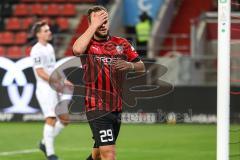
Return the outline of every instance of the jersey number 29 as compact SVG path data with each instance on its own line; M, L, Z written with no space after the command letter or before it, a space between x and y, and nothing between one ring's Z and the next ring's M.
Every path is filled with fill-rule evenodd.
M108 142L113 141L113 137L112 130L110 129L106 130L103 130L99 131L101 140L101 142Z

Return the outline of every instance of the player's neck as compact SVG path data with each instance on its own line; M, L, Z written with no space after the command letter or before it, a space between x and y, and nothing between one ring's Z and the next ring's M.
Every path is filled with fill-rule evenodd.
M46 46L48 42L47 42L43 40L39 40L38 42L43 45Z
M93 39L97 41L105 41L109 39L109 35L103 38L104 37L100 37L96 35L94 35Z

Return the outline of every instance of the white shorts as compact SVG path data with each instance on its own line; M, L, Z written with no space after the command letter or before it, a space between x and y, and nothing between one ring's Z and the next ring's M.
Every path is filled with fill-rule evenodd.
M56 91L51 88L48 84L37 84L36 95L37 98L42 111L45 118L50 117L56 117L55 109L58 103L58 95Z

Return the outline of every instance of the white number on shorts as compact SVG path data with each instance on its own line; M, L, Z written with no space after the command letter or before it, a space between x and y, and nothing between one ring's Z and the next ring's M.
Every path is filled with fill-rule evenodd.
M113 141L113 137L112 130L110 129L106 130L103 130L99 131L99 132L101 136L100 135L101 141L102 142L104 142ZM107 136L111 138L106 139Z

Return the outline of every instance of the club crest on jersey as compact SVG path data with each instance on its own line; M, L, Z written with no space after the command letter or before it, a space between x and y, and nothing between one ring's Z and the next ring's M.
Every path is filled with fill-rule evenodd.
M123 46L118 46L120 45L116 46L117 55L118 54L122 54L123 52Z

